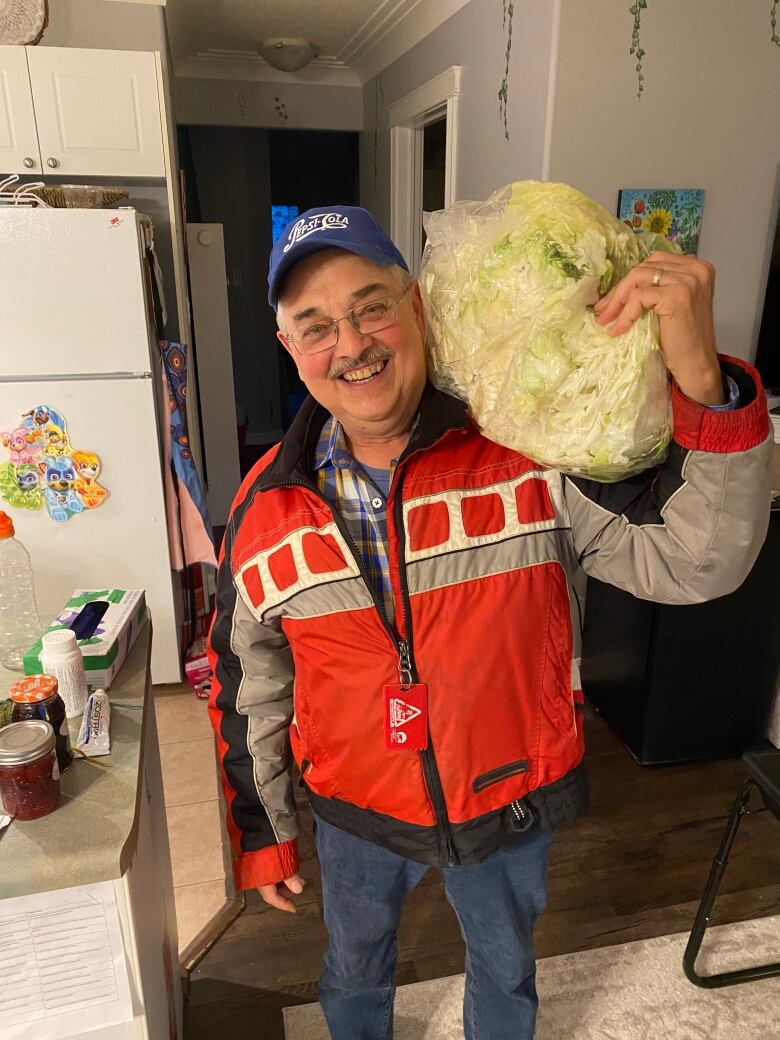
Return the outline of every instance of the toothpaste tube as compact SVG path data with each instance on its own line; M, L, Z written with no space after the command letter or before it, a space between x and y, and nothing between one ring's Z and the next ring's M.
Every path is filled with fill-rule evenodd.
M78 736L77 747L84 755L91 757L110 755L109 725L110 721L110 706L106 691L99 689L88 696Z

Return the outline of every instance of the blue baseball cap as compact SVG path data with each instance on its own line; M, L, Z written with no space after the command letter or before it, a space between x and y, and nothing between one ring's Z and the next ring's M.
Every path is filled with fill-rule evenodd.
M268 303L276 310L281 282L292 267L306 256L327 248L340 248L364 257L381 266L399 265L408 271L408 266L401 253L368 211L359 207L341 206L311 208L290 223L275 242L270 255L268 281Z

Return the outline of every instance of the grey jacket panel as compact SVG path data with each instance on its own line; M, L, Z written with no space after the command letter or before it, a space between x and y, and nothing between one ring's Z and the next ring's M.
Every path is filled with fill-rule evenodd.
M230 526L226 536L227 551L219 569L217 584L217 617L210 636L211 648L216 655L215 676L217 687L212 702L212 718L225 745L222 760L224 775L231 790L228 800L229 812L240 836L241 851L250 852L296 838L298 829L289 770L292 758L289 743L289 729L293 714L293 663L291 650L279 622L261 626L238 590L231 573L230 552L233 532Z
M281 842L298 837L298 827L290 776L291 755L288 732L293 716L293 690L294 674L292 656L287 640L279 625L260 625L239 594L236 601L231 638L232 649L241 662L243 676L238 689L235 711L248 717L247 748L251 756L254 782L259 799L267 813L277 841Z
M585 573L625 590L639 598L673 604L692 604L725 595L739 587L752 567L765 538L769 520L771 435L761 444L745 451L729 453L686 451L675 444L656 484L642 489L638 483L636 497L624 499L629 482L618 485L595 485L591 482L563 476L564 494L576 550Z

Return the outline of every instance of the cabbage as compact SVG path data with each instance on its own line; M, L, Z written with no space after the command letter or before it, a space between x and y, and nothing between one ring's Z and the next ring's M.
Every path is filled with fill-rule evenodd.
M659 235L634 232L591 199L567 185L526 181L505 186L481 203L463 202L425 216L426 243L420 279L427 320L430 376L435 385L463 399L484 435L545 465L601 481L616 481L655 464L664 458L671 436L672 424L668 375L659 346L656 314L646 311L627 333L614 338L596 324L593 304L654 249L680 250Z

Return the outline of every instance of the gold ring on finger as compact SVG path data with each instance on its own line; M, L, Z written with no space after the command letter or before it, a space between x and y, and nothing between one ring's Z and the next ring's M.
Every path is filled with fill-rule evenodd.
M661 285L661 281L664 273L663 269L659 268L653 276L652 281L652 286L657 287Z

